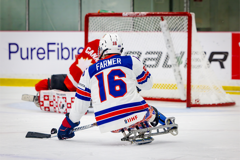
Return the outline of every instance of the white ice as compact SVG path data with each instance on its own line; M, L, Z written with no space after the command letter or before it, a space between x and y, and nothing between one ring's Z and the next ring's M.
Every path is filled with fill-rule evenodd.
M132 145L128 142L121 142L122 134L110 133L101 134L97 127L77 132L75 137L71 139L61 141L56 138L48 139L39 139L25 138L27 131L35 131L49 134L52 127L58 128L64 118L64 114L45 112L36 107L33 102L25 102L21 100L22 94L36 94L34 87L0 87L0 160L76 160L74 159L82 160L150 160L240 160L240 95L231 95L236 101L237 105L229 107L215 107L193 108L189 109L185 107L185 103L176 103L151 101L147 101L168 117L174 116L179 127L179 133L176 137L170 134L156 136L152 137L155 139L152 143L145 145ZM81 125L91 124L95 121L93 113L90 113L81 119Z

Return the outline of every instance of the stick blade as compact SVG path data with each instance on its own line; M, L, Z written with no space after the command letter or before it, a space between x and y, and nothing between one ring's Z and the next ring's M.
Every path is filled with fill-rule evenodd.
M27 133L25 138L51 138L51 134L48 134L36 132L29 132Z

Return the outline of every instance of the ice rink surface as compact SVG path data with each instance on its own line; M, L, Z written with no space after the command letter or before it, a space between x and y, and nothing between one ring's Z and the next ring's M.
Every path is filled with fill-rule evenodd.
M97 126L83 131L76 132L76 136L72 139L60 141L56 138L48 139L39 139L25 138L27 131L33 131L45 133L50 133L51 128L58 128L64 118L64 114L52 113L43 111L36 107L34 103L21 101L22 94L36 94L34 87L0 87L0 160L79 160L173 160L240 160L240 95L231 95L236 101L236 105L231 107L215 107L193 108L189 109L185 107L185 103L176 103L151 101L147 101L168 117L174 116L179 127L179 133L176 137L170 134L156 136L152 137L155 139L152 143L144 145L133 145L128 142L121 142L122 134L107 133L101 134ZM81 119L81 125L91 124L95 121L93 113L89 113Z

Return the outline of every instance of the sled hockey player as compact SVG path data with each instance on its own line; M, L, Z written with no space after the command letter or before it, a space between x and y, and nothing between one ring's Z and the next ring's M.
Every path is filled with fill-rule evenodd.
M41 103L39 95L40 92L44 97L46 93L46 96L51 96L55 91L64 91L66 95L66 96L62 98L68 99L69 103L65 105L70 105L70 104L73 100L71 99L75 97L75 93L77 88L78 83L84 70L91 65L97 62L98 60L98 54L99 38L88 43L80 54L76 55L76 58L69 68L69 73L67 74L56 74L51 76L51 79L44 79L40 81L35 85L35 89L37 92L37 96L25 94L23 94L22 99L22 100L34 102L36 106L40 107L43 110L48 111L52 111L60 113L61 112L62 113L66 112L66 108L66 107L62 109L61 110L52 110L55 108L61 107L60 103L59 102L55 99L55 103L59 103L59 104L54 105L54 107L50 106L44 106L46 103L47 105L52 102L50 100L48 103L44 102ZM47 92L47 90L51 90L51 93ZM70 108L71 107L67 107L69 110Z
M72 132L72 129L80 124L80 120L87 110L91 99L95 114L96 123L99 128L101 133L112 131L114 133L123 133L124 137L122 140L128 141L140 144L149 143L154 139L150 136L145 139L144 134L152 131L148 129L150 128L154 129L159 122L168 129L165 133L173 130L177 131L177 125L175 125L174 119L168 119L153 107L147 104L145 100L141 97L136 88L136 86L140 89L147 90L152 88L153 83L151 75L138 58L131 56L121 56L123 49L123 44L121 39L118 34L112 33L114 34L105 34L100 41L99 46L99 61L85 70L79 82L72 108L63 121L57 133L59 140L71 138L75 136L74 132ZM138 136L140 140L130 136L135 129L140 132ZM129 131L130 134L126 134L125 131Z

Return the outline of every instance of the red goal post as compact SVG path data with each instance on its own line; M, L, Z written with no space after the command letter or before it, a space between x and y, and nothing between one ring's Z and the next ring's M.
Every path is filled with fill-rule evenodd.
M138 57L148 69L152 75L154 80L154 84L152 89L148 91L141 91L140 94L147 100L159 100L181 102L186 102L187 107L210 106L230 106L236 103L226 94L221 85L217 84L216 78L210 68L210 63L206 60L205 55L198 41L194 15L187 12L124 12L122 13L88 13L85 17L85 45L90 41L101 38L106 33L118 33L122 39L124 47L123 55L134 55Z

